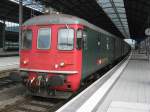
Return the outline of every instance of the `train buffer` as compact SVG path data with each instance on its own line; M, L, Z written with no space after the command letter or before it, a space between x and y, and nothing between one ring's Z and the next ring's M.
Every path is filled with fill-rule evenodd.
M95 82L82 92L71 100L57 110L57 112L149 112L150 110L150 64L145 57L144 54L132 54L117 65L109 71L102 77Z

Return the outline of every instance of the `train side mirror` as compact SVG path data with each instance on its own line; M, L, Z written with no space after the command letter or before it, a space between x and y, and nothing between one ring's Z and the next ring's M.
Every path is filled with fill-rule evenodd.
M82 30L78 30L77 33L77 45L76 45L78 50L80 50L82 47L82 41L83 35L82 34Z

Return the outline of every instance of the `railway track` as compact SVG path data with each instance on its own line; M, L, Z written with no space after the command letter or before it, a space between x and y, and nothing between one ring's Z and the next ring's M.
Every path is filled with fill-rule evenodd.
M48 99L37 97L29 97L27 96L25 97L21 100L15 102L14 104L5 106L5 108L1 109L0 112L53 112L57 110L58 108L64 104L65 100Z
M0 90L5 89L3 88L8 88L18 85L20 83L12 81L9 77L9 76L1 78L0 79Z
M7 104L2 108L0 108L0 112L53 112L55 111L64 104L68 101L74 97L82 91L96 80L100 77L109 69L111 68L108 67L102 70L97 72L95 76L97 76L95 80L95 78L91 80L86 80L88 81L84 82L84 86L81 86L81 87L78 92L73 95L68 99L64 100L60 99L51 99L39 97L24 96L26 92L23 92L21 95L22 98L15 101L15 102ZM18 83L13 81L8 77L2 77L4 78L0 78L0 91L4 88L8 88L14 86L14 85L18 85ZM89 79L91 79L90 77ZM17 89L16 91L18 91Z
M59 99L51 99L39 97L24 96L24 94L21 95L22 98L12 103L7 104L3 104L6 105L2 108L0 108L0 112L53 112L55 111L69 100L76 96L78 94L88 86L92 83L93 83L94 80L90 81L89 79L86 84L86 86L82 86L80 90L70 98L65 100ZM13 82L9 77L2 77L4 78L0 78L0 91L4 88L8 88L14 86L14 85L18 85L18 83L17 82ZM103 73L105 71L104 69ZM17 89L16 91L18 91ZM102 73L101 74L102 76Z
M70 98L65 100L59 99L51 99L39 97L23 96L26 94L22 94L21 97L21 99L16 100L15 98L15 101L11 101L14 103L3 104L6 105L2 108L0 108L0 112L53 112L55 111L69 100L72 99ZM16 85L18 85L18 83L13 81L8 77L2 77L4 78L0 78L0 91L5 88L9 88L7 89L10 90L10 88ZM73 95L72 98L75 96L83 90L83 87L78 93ZM11 94L6 92L6 94L10 95ZM18 91L17 89L16 91ZM25 91L24 93L26 93Z
M0 107L0 112L11 112L9 111L14 112L45 112L50 111L48 112L53 112L58 109L58 108L64 104L65 100L52 99L48 99L40 97L36 97L26 96L25 95L26 92L25 92L21 95L21 99L19 98L20 99L13 98L15 99L11 98L13 99L10 101L14 103L9 103L8 104L9 100L8 101L7 100L5 105L5 103L5 102L2 102L0 100L0 104L2 103L4 103L5 107L4 105L1 109L1 104ZM8 96L10 95L11 97L11 88L16 87L22 84L18 83L20 82L15 82L12 80L11 79L8 74L12 71L9 71L11 70L7 71L0 72L0 76L3 76L1 77L0 78L0 93L6 97L8 94ZM3 92L3 90L6 90L10 92ZM16 97L18 96L13 95ZM18 91L17 88L16 91ZM14 100L16 101L11 101ZM15 91L14 89L13 91ZM13 94L15 94L14 92ZM20 93L19 96L20 97Z

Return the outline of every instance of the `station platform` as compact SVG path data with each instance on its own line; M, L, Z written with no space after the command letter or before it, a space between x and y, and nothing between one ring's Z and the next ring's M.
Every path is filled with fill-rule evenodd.
M19 67L19 57L17 56L13 57L0 57L0 78L3 77L1 73L13 70L17 70ZM4 73L4 75L5 75L5 74Z
M103 77L99 79L90 86L59 109L58 108L57 112L150 112L150 63L147 59L147 55L146 57L145 54L139 54L133 53L125 60L124 60L117 65L112 69L106 73Z
M6 57L15 56L19 56L19 52L17 51L0 51L0 57Z

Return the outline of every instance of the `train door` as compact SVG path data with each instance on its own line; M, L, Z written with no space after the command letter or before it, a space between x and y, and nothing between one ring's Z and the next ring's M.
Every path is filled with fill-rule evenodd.
M112 37L112 43L111 41L112 47L112 60L115 60L115 38Z
M109 62L111 63L113 60L113 39L110 35L108 38L109 38L107 44L108 42L109 47L108 45L109 57Z
M124 42L122 40L122 57L124 54Z
M100 49L101 53L100 56L101 54L101 59L104 60L106 60L107 55L107 51L106 46L107 48L106 43L107 45L105 36L102 32L101 37L101 45ZM102 65L103 66L106 64L103 60Z
M81 59L80 57L81 53L80 54L81 50L80 49L78 50L75 49L76 30L75 30L74 26L64 25L57 25L56 27L57 33L57 37L55 41L56 44L54 50L55 48L55 58L53 59L54 61L53 63L59 66L58 67L54 67L56 68L52 70L69 71L80 71ZM64 66L60 66L62 62L63 64L64 62Z
M51 35L52 33L51 26L36 26L33 31L34 32L33 39L34 37L33 44L32 53L29 55L31 56L30 59L30 67L33 69L44 70L49 69L50 65L49 60L50 62L50 57L49 59L51 52L51 39L52 35Z
M88 70L87 66L88 62L87 64L88 54L88 48L87 43L88 41L87 40L88 36L86 31L84 29L83 34L83 38L82 42L83 40L82 49L82 68L83 66L82 71L82 78L84 79L87 75L87 68Z
M107 53L106 58L108 59L108 63L110 63L111 59L111 52L110 41L110 37L108 35L106 38L106 45Z

